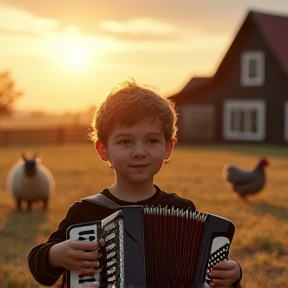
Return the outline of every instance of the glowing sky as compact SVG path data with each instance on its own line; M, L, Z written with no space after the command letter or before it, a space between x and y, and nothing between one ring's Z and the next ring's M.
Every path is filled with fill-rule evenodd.
M16 103L16 108L23 110L43 110L49 112L76 111L85 109L100 102L112 85L129 77L134 77L138 82L156 85L165 96L178 92L193 76L212 76L226 52L250 9L251 10L288 15L288 0L208 0L202 1L188 0L62 0L0 0L0 70L10 69L19 89L25 93Z

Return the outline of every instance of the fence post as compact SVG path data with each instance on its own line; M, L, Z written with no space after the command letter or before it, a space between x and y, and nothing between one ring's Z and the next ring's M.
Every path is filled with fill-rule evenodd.
M65 132L63 127L58 127L57 132L57 142L60 143L64 143L65 139L64 139L65 137L64 136Z

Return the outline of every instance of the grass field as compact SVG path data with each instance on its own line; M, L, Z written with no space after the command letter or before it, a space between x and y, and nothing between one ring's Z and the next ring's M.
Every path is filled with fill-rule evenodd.
M240 262L243 269L243 288L287 288L288 262L288 147L244 145L222 146L206 146L177 147L170 162L164 166L162 171L156 176L155 181L163 190L174 192L193 200L198 210L213 213L229 218L235 223L236 231L231 248L230 257ZM26 259L30 250L35 244L45 241L51 232L55 230L59 222L64 216L69 206L79 198L97 193L104 187L111 185L114 179L113 171L105 166L98 158L91 143L79 145L51 146L21 146L1 147L0 154L0 193L1 197L0 206L0 288L24 287L29 288L37 286L28 269ZM5 186L7 174L9 169L19 157L22 151L37 151L43 162L54 174L56 183L56 191L49 204L49 208L47 212L42 211L41 206L34 206L32 212L23 211L17 212L12 198ZM225 163L232 163L244 168L252 168L263 154L268 157L270 164L267 168L267 183L264 190L260 193L250 198L248 203L241 201L226 184L221 177L222 169Z

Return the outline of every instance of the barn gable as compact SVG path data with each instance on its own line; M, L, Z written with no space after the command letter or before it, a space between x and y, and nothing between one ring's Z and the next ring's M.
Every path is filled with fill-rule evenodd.
M174 101L180 112L179 125L179 141L185 142L202 141L242 141L276 143L285 143L288 139L288 52L288 17L250 11L213 77L201 78L193 77L179 93L168 97Z

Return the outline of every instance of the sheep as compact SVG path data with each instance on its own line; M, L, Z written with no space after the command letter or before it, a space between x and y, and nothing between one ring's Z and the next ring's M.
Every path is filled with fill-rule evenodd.
M23 153L21 158L13 165L8 174L7 183L7 188L10 192L15 200L16 204L17 210L22 210L22 202L27 202L27 210L31 210L33 202L43 201L43 209L47 211L47 205L50 198L55 188L55 183L54 178L52 174L48 168L41 164L41 158L36 158L36 154L32 157L26 157L24 153Z

